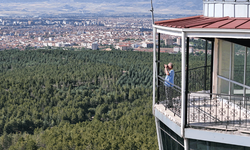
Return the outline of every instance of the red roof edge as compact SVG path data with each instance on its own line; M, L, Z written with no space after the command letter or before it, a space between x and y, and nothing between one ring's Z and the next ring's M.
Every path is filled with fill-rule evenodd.
M160 21L155 22L156 25L169 27L174 28L214 28L221 29L219 28L232 29L250 29L250 18L239 18L221 17L205 17L201 15L202 16L197 16L182 18L168 20Z
M215 23L213 22L221 21L229 19L229 17L224 17L222 18L218 18L210 19L197 23L195 23L183 26L186 28L188 28L201 25L206 24Z
M193 16L184 18L180 18L168 20L158 21L155 22L155 24L166 23L174 22L179 21L187 20L191 19L200 18L204 16L202 15L198 15L200 16Z

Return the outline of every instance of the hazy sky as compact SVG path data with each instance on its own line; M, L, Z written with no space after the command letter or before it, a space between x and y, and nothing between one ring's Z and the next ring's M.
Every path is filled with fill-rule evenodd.
M150 11L150 0L0 0L0 15L13 15L11 14L28 15L50 14L71 13L93 13L112 14L137 13L146 14L150 14L149 9ZM202 0L183 0L179 1L173 0L153 0L156 15L157 14L188 14L192 15L197 14L202 14Z

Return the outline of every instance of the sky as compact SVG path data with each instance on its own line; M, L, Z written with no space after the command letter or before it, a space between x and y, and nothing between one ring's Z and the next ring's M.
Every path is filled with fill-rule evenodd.
M150 14L149 10L151 9L151 5L150 0L0 0L0 15L33 15L50 14L55 15L59 14L80 13L84 14L84 13L107 14L107 15L118 14ZM173 0L153 0L155 14L177 14L196 15L202 13L202 0L183 0L179 1Z

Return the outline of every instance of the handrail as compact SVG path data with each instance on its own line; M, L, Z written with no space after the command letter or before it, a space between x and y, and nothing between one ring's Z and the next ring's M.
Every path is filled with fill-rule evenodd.
M198 69L206 67L211 67L211 65L206 65L208 66L202 66L189 69L189 71L192 70ZM177 71L174 73L178 73L182 71Z
M165 80L163 77L159 76L158 75L159 86L157 91L159 95L158 100L157 98L158 102L157 102L159 105L159 102L165 106L165 108L167 108L174 113L174 115L181 117L181 88L178 86ZM166 82L173 86L166 86L165 84Z
M230 96L233 97L231 96L236 97L249 97L250 99L250 96L246 96L236 95L232 95L221 93L214 93L208 92L210 93L202 92L189 92L189 94L202 94L215 95L227 96L230 97Z
M208 82L209 78L211 78L207 73L207 77L204 74L202 70L207 69L211 67L210 65L207 66L202 66L189 69L188 78L190 78L189 81L189 83L193 84L195 86L193 86L189 84L189 90L187 91L197 91L204 90L208 89L206 85L206 84L204 84L204 78L206 78L206 82ZM174 84L168 82L170 85L175 86L173 87L179 90L181 90L181 79L180 81L181 77L181 71L176 71L175 74ZM201 73L200 75L204 75L206 77L202 77L203 80L196 80L196 77L200 76L197 74L196 75L191 73L195 71L197 73L196 70L197 71ZM160 77L158 74L159 79L163 81L167 82L162 75ZM207 84L208 86L209 84L209 83Z
M233 80L231 80L227 78L220 75L217 75L218 77L219 78L234 84L244 87L248 89L250 89L250 86L245 85L241 83L237 82Z
M230 95L221 93L219 94L217 93L191 92L189 93L188 102L188 107L189 111L188 116L189 119L188 126L192 127L193 126L199 126L203 127L205 125L219 125L224 128L227 129L229 125L230 126L236 129L245 130L249 130L250 128L250 123L249 125L250 117L250 97L248 96ZM211 95L209 96L205 96L204 94ZM199 95L194 95L194 94L198 94Z
M169 82L170 81L167 81L162 77L158 75L158 79L159 78L163 81L165 81L162 83L166 82L178 89L180 90L182 89L178 86L174 84Z
M206 89L200 79L204 79L204 75L208 83L211 76L206 77L203 72L204 69L208 69L212 66L199 66L188 70L194 70L189 72L188 76L191 80L189 86L194 88L189 88L187 99L187 121L188 121L187 125L190 127L194 126L215 125L225 126L225 128L230 127L242 129L250 130L250 96L236 95L231 95L224 93L209 93L213 91L205 92L201 92L201 90L206 90ZM158 86L159 98L157 103L164 104L165 108L169 110L179 117L181 118L182 100L183 96L181 92L180 82L178 82L180 77L180 72L175 72L177 78L175 78L175 84L169 82L165 80L164 76L157 76L158 80L160 84ZM166 82L167 83L172 86L166 87Z

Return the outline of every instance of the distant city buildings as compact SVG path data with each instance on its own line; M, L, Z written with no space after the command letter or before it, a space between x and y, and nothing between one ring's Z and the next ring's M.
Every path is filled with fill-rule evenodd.
M153 43L149 42L142 42L142 47L147 48L153 48Z
M28 46L37 48L48 47L65 47L82 48L96 50L110 50L114 49L121 50L150 51L152 51L153 43L151 20L151 18L129 18L117 18L79 19L71 19L63 18L59 19L49 18L44 19L38 18L35 19L27 18L22 19L18 18L6 19L0 18L0 50L16 48L23 50ZM169 48L162 51L163 52L175 53L175 49L170 48L173 44L180 45L181 41L179 37L168 36L162 36L160 40ZM196 52L195 47L193 52ZM114 47L111 49L107 48Z

